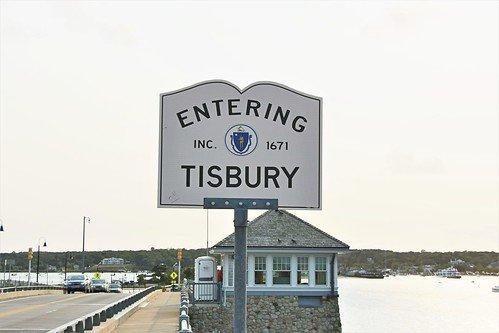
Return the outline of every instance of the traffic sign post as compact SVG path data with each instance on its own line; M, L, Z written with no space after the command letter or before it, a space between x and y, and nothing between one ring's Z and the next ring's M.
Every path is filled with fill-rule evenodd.
M31 265L33 257L33 251L31 247L30 247L28 251L27 257L28 259L28 286L30 286L31 280Z
M246 250L248 209L275 210L279 208L304 209L321 209L322 99L273 82L255 82L243 90L228 81L214 80L199 83L189 87L160 95L159 147L158 170L158 207L202 207L206 209L233 209L235 234L234 254L235 258L234 277L234 332L246 333ZM180 258L179 263L179 285L180 281Z
M178 285L180 288L181 280L181 267L182 253L182 249L178 249L177 251L178 269Z

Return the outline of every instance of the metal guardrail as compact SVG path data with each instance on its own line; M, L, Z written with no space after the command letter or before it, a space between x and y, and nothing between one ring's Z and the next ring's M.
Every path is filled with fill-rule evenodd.
M181 291L180 313L179 316L179 333L192 333L192 329L190 323L190 319L188 314L189 310L189 291L188 287L185 283Z
M0 288L0 294L4 293L21 291L34 290L61 290L65 288L62 286L56 286L44 285L42 286L38 285L36 286L20 286L6 287Z
M190 301L192 304L201 303L205 304L209 303L213 304L214 303L222 304L222 286L220 282L216 283L210 282L200 282L198 283L194 282L190 282L188 286L189 290Z
M98 326L126 308L133 304L145 296L158 289L160 287L154 286L133 294L123 299L121 299L102 308L85 315L81 317L66 323L56 328L49 331L49 333L72 332L82 332L92 330L94 326Z

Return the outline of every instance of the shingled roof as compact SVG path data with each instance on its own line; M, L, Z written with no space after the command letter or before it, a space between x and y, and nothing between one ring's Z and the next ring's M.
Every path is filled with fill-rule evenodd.
M247 247L284 248L334 248L349 249L348 245L333 237L285 210L269 210L252 221L248 224L247 233ZM231 234L213 247L214 249L221 248L234 247L234 234Z

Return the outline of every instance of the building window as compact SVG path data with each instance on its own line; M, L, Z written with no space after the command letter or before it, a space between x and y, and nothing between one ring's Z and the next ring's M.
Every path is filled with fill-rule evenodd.
M228 286L233 286L234 284L234 258L231 254L228 258Z
M290 285L291 266L290 261L291 263L291 257L273 257L273 284L276 285L282 284L286 285Z
M255 267L254 271L255 277L254 281L255 285L265 285L266 283L266 257L255 257Z
M327 258L325 257L316 257L315 270L315 281L316 285L326 285L326 280L327 262Z
M308 261L308 257L298 257L297 276L297 284L300 285L308 285L309 283L309 273L308 268L309 270Z

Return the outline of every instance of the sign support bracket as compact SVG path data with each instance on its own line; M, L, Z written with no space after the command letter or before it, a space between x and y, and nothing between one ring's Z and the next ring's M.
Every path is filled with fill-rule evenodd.
M246 274L247 262L247 237L248 209L253 209L278 210L278 199L259 199L237 198L204 198L204 203L203 207L206 209L234 209L234 225L235 233L234 254L235 258L234 273L234 317L233 324L234 332L243 333L247 333L246 324L246 317L247 313L246 306L247 301L246 286L247 278Z

